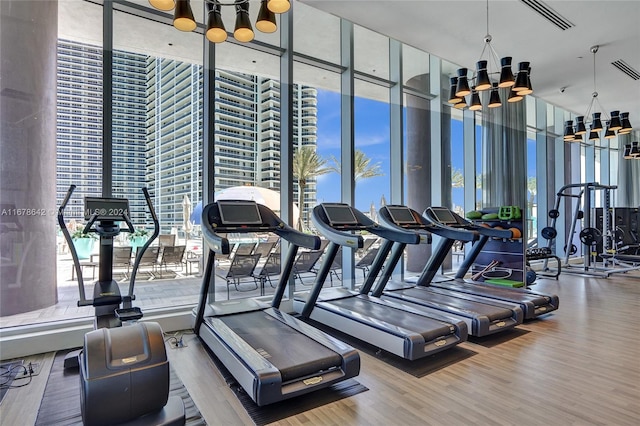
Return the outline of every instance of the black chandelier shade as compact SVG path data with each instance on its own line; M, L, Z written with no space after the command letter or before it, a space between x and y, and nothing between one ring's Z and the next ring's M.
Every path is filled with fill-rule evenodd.
M467 68L461 68L456 72L458 73L457 82L457 89L455 95L459 97L463 97L469 95L471 92L468 82L468 78L467 76L468 72Z
M260 31L264 33L274 33L277 29L275 13L268 8L268 0L262 0L256 23L256 28Z
M221 17L221 9L220 4L216 5L209 3L207 5L208 12L207 21L207 29L205 34L208 40L212 42L217 43L224 42L227 38L227 32Z
M477 62L477 68L476 83L475 90L480 91L491 89L492 85L487 69L488 62L485 60Z
M498 86L502 88L511 87L515 84L515 78L511 67L512 61L512 57L502 57L501 60L501 65L500 78Z
M254 39L254 34L249 15L249 7L248 3L243 3L241 4L236 4L236 17L234 33L234 38L241 42L248 42Z
M189 0L177 0L175 4L174 20L173 22L176 29L187 32L194 30L197 26L190 4Z
M457 87L458 77L451 77L450 80L450 92L448 102L452 104L456 104L460 102L462 99L462 97L456 95Z

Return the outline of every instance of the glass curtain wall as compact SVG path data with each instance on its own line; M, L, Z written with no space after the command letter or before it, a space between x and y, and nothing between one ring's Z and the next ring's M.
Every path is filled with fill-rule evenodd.
M377 209L390 198L390 165L389 161L390 145L389 69L389 38L356 25L353 32L355 82L354 87L355 98L354 103L354 157L355 207L361 211L374 216Z
M199 233L199 216L194 211L201 197L202 187L203 71L202 52L203 38L201 34L178 31L166 23L160 22L119 9L120 5L114 3L113 22L113 51L111 82L113 92L111 105L112 185L113 196L129 198L135 234L121 233L116 244L132 248L131 264L133 265L138 248L146 243L153 230L153 222L142 192L143 187L147 187L160 224L160 236L147 251L136 276L137 303L144 309L161 308L196 303L195 290L166 299L147 296L149 288L159 289L159 280L188 280L195 283L194 275L198 272L199 264L196 260L202 253L202 243ZM193 3L196 20L202 20L202 8ZM128 268L119 268L114 273L123 274L126 283Z
M255 41L244 45L231 40L215 46L215 110L211 117L203 117L203 50L206 42L199 28L196 33L183 33L171 27L171 16L152 10L147 1L115 2L112 26L103 30L103 5L91 1L58 2L57 68L38 70L56 83L41 96L56 98L56 168L46 180L56 175L56 200L42 207L52 215L45 219L51 235L51 253L38 257L56 259L56 276L48 285L54 296L47 309L55 310L58 301L74 306L78 296L67 247L57 231L56 208L71 183L79 185L69 210L68 221L82 222L82 197L100 194L102 186L102 134L111 138L112 195L131 198L135 226L150 229L150 222L139 194L140 186L148 186L161 219L163 234L174 235L176 245L184 242L197 259L202 248L197 220L201 206L203 176L214 172L216 193L237 186L253 186L280 191L280 54L280 32L268 34L257 32ZM466 191L463 203L458 201L456 170L462 168L465 186L483 173L479 158L475 160L475 172L470 172L468 159L460 166L456 153L461 143L466 158L482 151L481 129L474 114L453 112L445 105L449 79L456 67L409 46L402 46L403 132L404 203L420 211L431 203L432 181L447 182L438 198L465 212L474 208ZM346 70L340 66L341 20L294 1L294 68L293 87L294 148L312 148L329 169L332 157L341 158L340 77ZM391 71L388 37L354 26L355 146L375 165L379 163L381 175L356 182L355 206L366 212L376 210L384 199L392 198L392 169L389 165L391 108L390 103ZM616 183L617 140L611 140L596 148L562 143L557 127L572 114L547 105L556 120L547 123L547 129L534 127L535 136L546 135L552 155L546 158L527 152L535 163L553 161L554 176L544 190L552 191L564 183L593 179ZM24 272L34 234L13 225L27 219L2 215L3 225L12 226L11 236L2 234L2 300L28 299L30 290L20 283L44 280ZM340 200L340 183L351 179L329 170L308 180L300 205L304 229L309 231L308 211L316 202ZM170 303L195 304L199 290L198 264L193 262L191 271L182 262L161 278L174 280L187 295ZM111 98L103 99L103 33L112 35ZM214 170L202 170L203 126L211 120L215 143ZM2 306L2 327L52 318L46 313L23 317ZM2 207L15 205L15 211L32 206L14 196L7 179L2 180ZM4 132L15 127L17 109L3 108L3 156L10 140ZM155 265L141 277L144 293L158 295L160 275L149 281ZM3 13L2 38L26 39L8 30L11 15ZM450 123L433 127L435 101ZM65 319L92 315L91 308L65 310ZM203 23L203 1L191 1L197 22ZM230 29L234 20L232 8L224 7L222 17ZM3 60L19 64L17 53L3 52ZM106 106L110 112L108 129L104 129L101 121ZM440 166L448 179L433 175L432 165ZM231 291L231 297L249 297L258 293ZM256 20L257 2L251 2L251 19ZM419 174L420 189L407 183ZM440 144L443 138L452 140L444 153ZM429 81L441 81L440 87L430 90ZM294 176L294 200L298 198L299 187ZM474 201L483 205L479 188ZM536 193L532 208L536 208L541 194ZM219 290L226 290L225 281L219 281ZM147 306L166 306L167 300ZM91 267L83 271L90 281ZM437 63L439 76L431 75ZM194 215L188 214L187 197ZM548 205L554 196L545 195ZM435 134L438 127L447 134Z
M296 88L303 88L310 96L305 100L299 99L294 102L304 102L307 106L304 112L294 120L294 133L306 139L299 139L295 146L294 163L304 157L296 155L298 149L303 149L315 151L313 168L306 168L305 176L298 176L295 170L303 170L303 166L294 168L294 198L296 203L301 204L302 228L311 232L316 232L310 219L310 211L319 202L339 202L340 176L334 168L334 158L340 158L341 119L340 112L340 19L296 1L293 15L294 50L293 80ZM299 201L301 179L305 186L303 200Z

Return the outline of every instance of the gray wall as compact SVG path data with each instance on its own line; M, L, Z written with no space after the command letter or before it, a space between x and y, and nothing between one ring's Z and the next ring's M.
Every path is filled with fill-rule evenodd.
M56 279L56 168L56 81L57 1L34 1L2 0L0 5L0 201L2 212L0 219L0 253L1 257L0 286L0 315L4 316L38 309L53 305L57 302Z

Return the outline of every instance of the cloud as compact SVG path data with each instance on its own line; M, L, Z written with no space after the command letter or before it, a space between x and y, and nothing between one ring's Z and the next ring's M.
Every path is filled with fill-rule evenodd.
M374 134L366 135L360 135L356 132L355 139L355 147L358 148L365 146L368 146L382 144L390 144L389 137L388 127L387 131Z

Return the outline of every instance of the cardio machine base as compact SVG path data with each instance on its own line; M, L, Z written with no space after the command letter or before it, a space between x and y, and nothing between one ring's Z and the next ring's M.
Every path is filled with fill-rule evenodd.
M144 419L144 424L149 424L149 416L157 417L159 424L184 424L184 406L181 402L169 401L169 366L161 327L156 323L139 323L128 327L94 330L85 335L83 350L79 356L81 401L81 411L84 424L98 426L123 423L132 424Z

